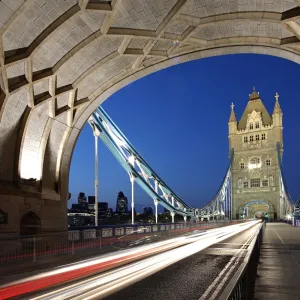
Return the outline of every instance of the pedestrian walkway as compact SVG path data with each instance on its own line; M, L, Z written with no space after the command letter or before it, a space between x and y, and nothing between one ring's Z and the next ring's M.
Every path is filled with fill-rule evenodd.
M256 279L255 292L255 299L260 300L264 300L268 299L273 300L300 300L300 228L296 228L284 223L267 223L260 257L260 262L258 268L258 275Z

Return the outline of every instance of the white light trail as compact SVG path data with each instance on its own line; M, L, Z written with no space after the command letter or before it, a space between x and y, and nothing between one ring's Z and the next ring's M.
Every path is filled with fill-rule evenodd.
M120 257L129 253L134 253L143 251L158 247L165 247L168 243L174 247L183 246L173 249L167 251L125 266L93 277L58 289L52 292L42 293L38 296L30 299L49 299L53 300L70 299L79 300L98 299L104 297L145 278L163 269L176 262L194 254L214 244L224 240L245 230L259 223L261 221L252 221L246 223L238 224L210 230L204 233L198 233L188 236L184 236L167 241L155 243L128 251L121 251L123 253L113 254L102 259L106 260L111 258ZM84 266L82 265L92 264L101 259L95 259L77 265ZM75 267L79 267L76 265L67 268Z

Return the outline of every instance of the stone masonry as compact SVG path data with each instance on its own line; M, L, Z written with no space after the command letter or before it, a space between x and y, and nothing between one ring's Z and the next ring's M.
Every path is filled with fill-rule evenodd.
M284 213L280 205L281 186L280 185L280 171L278 161L277 142L280 142L281 154L283 154L282 117L282 113L278 99L279 97L277 93L274 109L272 116L267 111L260 97L259 93L254 90L249 96L249 100L244 112L239 122L237 120L234 111L234 104L232 108L229 123L229 147L234 149L234 159L232 169L232 201L233 210L232 214L233 218L239 218L246 217L253 218L255 213L260 212L264 212L268 214L270 220L284 218Z

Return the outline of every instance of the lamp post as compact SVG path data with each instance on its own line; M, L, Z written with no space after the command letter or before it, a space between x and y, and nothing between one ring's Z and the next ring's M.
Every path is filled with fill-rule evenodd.
M155 213L156 225L158 222L158 200L156 199L154 199L155 209Z
M133 225L135 221L134 218L134 181L135 179L133 174L131 172L130 174L130 178L132 190L131 208L132 214L132 223Z
M95 139L95 226L98 226L98 135L99 135L96 128L94 126L93 131Z

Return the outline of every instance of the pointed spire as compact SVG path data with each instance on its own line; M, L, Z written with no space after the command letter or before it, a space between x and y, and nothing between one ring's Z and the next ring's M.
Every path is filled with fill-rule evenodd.
M280 113L282 114L282 112L279 102L278 98L279 100L279 94L276 92L275 98L276 100L274 107L274 109L273 114L277 113L281 114Z
M234 110L234 105L232 102L231 107L231 112L229 120L229 122L237 122L236 117Z
M260 99L259 92L256 91L255 86L253 86L253 91L250 95L249 93L249 101L251 101L255 100Z

